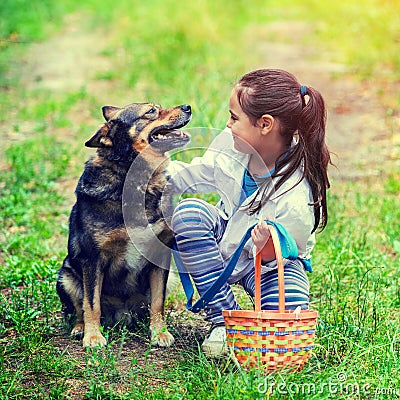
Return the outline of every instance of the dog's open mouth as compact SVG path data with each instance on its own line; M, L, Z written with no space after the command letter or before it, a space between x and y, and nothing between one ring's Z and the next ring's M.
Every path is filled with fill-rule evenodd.
M182 147L190 141L190 135L187 133L178 129L170 129L160 128L152 132L149 137L149 144L154 147L161 151L166 151L170 150L174 148Z

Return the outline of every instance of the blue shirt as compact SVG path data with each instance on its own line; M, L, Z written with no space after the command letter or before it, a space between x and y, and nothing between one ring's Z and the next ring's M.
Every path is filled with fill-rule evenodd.
M256 191L263 182L263 181L271 176L274 171L275 170L273 170L266 174L259 176L252 176L249 172L247 168L244 171L242 182L242 187L243 191L242 194L241 203L247 198L256 192Z

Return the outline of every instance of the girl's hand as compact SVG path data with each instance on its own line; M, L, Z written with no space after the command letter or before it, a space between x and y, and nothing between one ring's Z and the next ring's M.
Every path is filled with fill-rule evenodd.
M251 236L253 241L259 252L263 249L267 242L270 236L270 232L268 228L268 226L266 222L262 220L255 226L251 233Z
M261 252L262 261L266 263L275 259L275 253L273 244L272 239L268 226L266 222L262 220L254 227L251 233L251 237L257 249L257 252Z

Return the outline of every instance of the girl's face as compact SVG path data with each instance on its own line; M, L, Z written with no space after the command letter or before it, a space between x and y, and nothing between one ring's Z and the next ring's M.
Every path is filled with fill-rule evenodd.
M239 103L236 89L234 88L230 96L229 109L230 117L226 125L231 130L234 142L235 149L243 153L250 154L255 154L260 149L262 136L260 132L261 128L258 126L254 126L247 115L243 111Z

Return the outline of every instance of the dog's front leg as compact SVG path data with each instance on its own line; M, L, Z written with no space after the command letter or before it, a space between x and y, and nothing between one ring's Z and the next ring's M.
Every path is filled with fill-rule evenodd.
M168 277L168 270L156 267L154 267L150 273L150 289L151 293L150 316L150 322L151 342L160 346L167 347L173 344L174 338L167 328L164 313L164 305L166 294L166 284Z
M84 268L84 294L83 301L84 323L84 331L83 346L87 347L106 346L106 340L100 330L101 304L100 302L103 278L103 274L99 268Z

